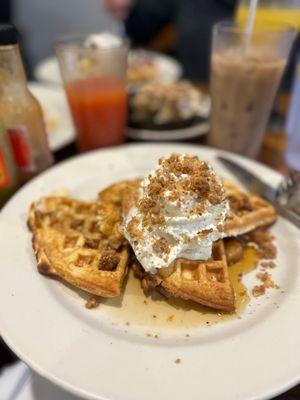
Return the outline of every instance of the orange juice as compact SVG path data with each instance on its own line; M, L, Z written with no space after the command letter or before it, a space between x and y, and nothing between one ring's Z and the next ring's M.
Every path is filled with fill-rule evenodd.
M71 109L77 133L77 143L80 150L85 151L101 147L115 145L123 143L127 109L127 100L125 82L113 78L105 77L88 77L77 80L67 83L66 87L66 91Z
M286 7L277 5L272 5L268 6L258 5L256 12L255 21L255 28L264 28L268 26L276 26L277 23L280 28L280 24L284 24L295 27L299 32L300 28L300 8ZM240 4L237 9L235 18L239 27L245 26L248 14L249 8L246 4Z

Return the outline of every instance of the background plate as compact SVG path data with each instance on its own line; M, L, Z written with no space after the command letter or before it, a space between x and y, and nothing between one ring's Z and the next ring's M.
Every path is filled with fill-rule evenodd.
M129 127L126 128L126 137L133 139L139 140L150 141L157 141L186 140L199 137L207 134L209 130L209 124L207 121L203 121L192 126L184 128L168 130L160 130L140 129Z
M182 73L182 68L178 61L168 56L159 53L147 51L143 51L143 53L149 55L154 61L157 65L159 72L161 80L168 83L173 82L177 80L181 77ZM35 70L35 75L36 79L42 82L58 85L62 84L60 73L57 60L55 56L52 56L41 61L37 66ZM134 50L129 53L135 55Z
M49 146L52 151L56 151L73 142L75 138L74 127L65 95L64 89L34 82L29 82L29 89L39 101L43 110L48 136Z

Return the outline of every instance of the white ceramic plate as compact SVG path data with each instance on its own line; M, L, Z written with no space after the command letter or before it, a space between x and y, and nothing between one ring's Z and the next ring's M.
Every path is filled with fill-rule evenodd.
M269 289L267 296L252 298L241 319L233 319L217 325L185 328L172 325L157 328L152 317L148 325L126 324L122 317L121 302L124 308L136 298L130 293L114 303L104 302L95 310L86 310L81 295L62 283L43 277L36 270L36 265L31 245L31 236L26 227L27 210L32 201L59 188L69 188L71 194L80 198L93 199L99 190L118 180L143 175L154 166L160 156L176 152L195 154L211 162L221 174L231 177L215 160L216 151L205 147L164 144L160 145L132 145L93 152L79 156L56 166L38 177L20 190L2 210L0 224L0 250L2 266L0 284L0 322L1 334L9 346L30 366L44 377L79 396L101 400L183 400L243 400L266 399L286 390L300 381L300 273L299 269L300 249L299 230L280 217L272 229L279 249L278 260L279 267L272 271L273 278L281 286L280 290ZM276 185L281 178L278 174L259 164L236 156L231 157L254 171L270 184ZM250 288L255 282L255 273L246 276L245 282ZM174 363L177 358L181 358L181 363ZM160 335L156 340L154 334Z
M178 61L171 57L157 52L146 51L142 50L147 53L148 53L151 58L152 56L155 64L156 64L159 71L160 80L167 83L175 82L182 76L183 72L181 64ZM136 51L129 52L134 55Z
M39 101L42 107L46 124L48 135L49 145L52 151L56 151L71 143L74 139L74 129L72 120L66 98L63 89L58 87L54 87L39 83L31 82L28 87Z
M142 51L152 57L158 68L160 77L162 81L167 82L173 82L177 80L181 77L182 73L182 68L180 64L174 59L168 56L159 53L147 51ZM35 70L35 75L36 79L42 82L60 85L62 84L62 82L58 65L57 59L53 56L45 59L40 62L37 66ZM134 55L136 52L131 50L130 54Z

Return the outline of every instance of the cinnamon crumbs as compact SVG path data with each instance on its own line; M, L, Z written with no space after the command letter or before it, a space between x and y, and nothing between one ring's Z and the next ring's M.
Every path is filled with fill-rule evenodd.
M173 154L167 159L162 158L158 161L161 168L156 169L155 175L150 174L148 177L148 183L145 189L145 194L138 202L137 207L144 215L142 223L143 228L152 225L162 225L166 222L160 214L160 210L164 207L165 199L179 207L187 201L189 197L197 200L195 205L190 214L200 215L206 208L206 203L209 202L214 205L222 202L225 198L225 193L222 185L219 181L206 162L200 161L198 157L182 156L177 154Z
M154 251L158 253L159 254L166 253L164 254L169 254L170 250L170 247L167 242L164 238L161 238L153 243L153 247Z
M252 292L252 293L254 297L258 297L265 294L266 289L264 285L257 285L253 287Z
M263 272L265 273L258 273L256 276L258 279L262 281L265 288L273 288L278 289L279 287L272 279L269 273L267 272Z
M101 255L98 268L101 270L106 271L111 271L115 270L120 260L120 258L118 254L116 254L116 252L108 250Z

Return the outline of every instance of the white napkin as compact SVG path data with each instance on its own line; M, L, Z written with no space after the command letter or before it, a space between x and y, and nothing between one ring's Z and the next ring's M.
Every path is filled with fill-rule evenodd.
M0 399L3 400L83 400L80 398L72 395L57 387L35 373L22 362L18 362L3 370L0 376Z

